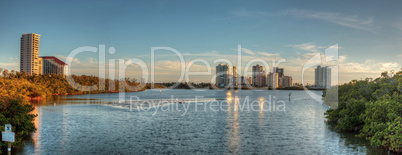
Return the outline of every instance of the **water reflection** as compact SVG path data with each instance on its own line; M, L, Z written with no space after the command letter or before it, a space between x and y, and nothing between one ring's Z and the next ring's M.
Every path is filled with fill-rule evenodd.
M67 142L69 137L68 136L68 120L67 116L68 118L68 113L66 108L63 108L62 111L63 112L62 117L62 122L63 120L62 127L62 144L61 142L62 146L61 147L68 145L65 143Z
M226 96L227 94L226 99L228 103L232 103L232 98L233 100L232 94L229 90L226 94Z
M35 146L35 151L37 154L40 148L41 142L41 136L40 134L42 131L41 125L42 121L42 112L41 108L40 108L36 106L35 105L35 109L31 112L34 114L37 114L37 116L34 120L34 124L37 130L35 131L37 132L33 132L32 138L32 142Z
M264 113L264 99L265 101L264 97L260 97L258 98L259 104L259 119L260 127L263 123ZM268 106L270 106L269 104Z
M229 128L227 138L228 136L228 148L225 150L229 151L227 152L233 154L238 154L239 152L240 145L239 126L239 104L240 102L238 97L235 97L233 102L232 92L228 91L227 96L228 97L226 97L229 104L228 107L228 113L227 120Z

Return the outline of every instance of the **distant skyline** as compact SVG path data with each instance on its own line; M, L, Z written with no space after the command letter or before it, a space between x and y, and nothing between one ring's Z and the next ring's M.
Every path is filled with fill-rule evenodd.
M40 44L40 56L55 56L64 61L71 51L82 46L98 46L103 43L107 48L115 47L117 53L106 55L107 59L121 59L138 58L149 64L151 47L162 46L172 47L183 53L186 63L198 58L206 59L211 65L213 75L216 65L213 61L220 58L230 59L236 65L237 47L240 43L242 48L243 62L242 67L246 66L246 61L256 58L266 60L270 64L272 59L287 59L277 67L285 68L285 75L293 76L293 82L301 82L301 67L305 61L318 52L324 53L325 48L337 44L339 45L339 84L355 79L363 79L367 77L379 78L381 71L400 70L402 62L402 2L398 1L337 1L333 2L315 1L279 1L275 2L261 1L193 1L144 1L124 2L102 1L77 1L73 3L60 1L0 1L0 68L19 71L20 47L20 38L23 33L36 33L41 35ZM156 82L165 82L178 81L178 57L171 53L165 54L157 53L156 58ZM72 74L89 74L96 75L98 55L91 53L86 53L78 56L72 68ZM314 67L305 76L305 83L314 84ZM210 82L212 76L192 77L193 82ZM140 80L141 79L133 66L127 74ZM206 71L206 67L199 64L193 66L192 71Z

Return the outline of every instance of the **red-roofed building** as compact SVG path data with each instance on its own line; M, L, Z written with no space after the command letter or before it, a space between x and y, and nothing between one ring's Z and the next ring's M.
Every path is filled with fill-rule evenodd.
M43 70L43 74L62 74L68 76L69 74L69 69L68 64L67 64L59 59L53 56L42 56Z

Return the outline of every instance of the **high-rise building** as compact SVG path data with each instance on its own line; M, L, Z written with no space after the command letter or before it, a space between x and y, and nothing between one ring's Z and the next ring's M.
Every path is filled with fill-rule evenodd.
M252 67L252 84L253 86L257 86L257 75L261 74L264 70L263 71L263 66L261 66L257 64L257 65Z
M24 33L21 38L20 43L20 72L25 72L30 75L35 74L42 74L42 65L41 60L39 57L39 46L40 36L39 34L31 33Z
M216 85L219 87L236 86L237 86L237 68L236 66L232 66L227 64L221 64L221 63L216 66Z
M44 57L39 57L42 59L43 63L43 74L60 74L68 76L69 74L69 69L68 64L67 64L59 59L53 56L42 56Z
M315 70L315 87L320 88L327 88L331 87L331 68L327 66L324 67L318 66L317 67Z
M237 68L237 66L232 66L233 74L232 73L232 78L230 79L232 79L231 83L232 81L232 86L237 86L239 82L237 82L239 81L235 79L238 79Z
M283 77L284 75L284 68L282 68L274 67L273 70L273 72L278 73L278 77Z
M276 72L272 72L274 73L269 73L268 76L267 81L269 89L270 88L278 88L279 86L279 79L278 75L280 75Z
M250 83L249 79L251 79L249 77L245 76L239 76L240 78L238 85L244 85L242 84L247 85L251 84Z
M267 86L267 75L265 71L264 71L260 72L260 73L256 75L255 86L258 87L263 87Z
M293 80L292 82L292 77L290 76L284 76L281 78L282 80L281 79L282 83L282 87L286 87L284 88L288 87L292 87L293 85L292 84Z

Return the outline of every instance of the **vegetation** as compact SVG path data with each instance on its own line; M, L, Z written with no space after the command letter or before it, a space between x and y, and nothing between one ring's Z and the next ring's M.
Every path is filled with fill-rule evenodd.
M136 79L127 78L120 80L101 79L95 76L80 75L82 76L72 75L70 78L77 82L74 86L70 85L64 75L55 74L33 75L28 75L24 72L14 72L8 73L8 71L4 69L3 74L3 78L0 79L0 83L5 87L5 90L16 91L22 91L23 95L25 95L31 98L39 97L39 98L48 96L49 95L58 95L81 94L102 93L115 92L142 91L146 89L151 89L151 85L140 84L136 82ZM89 90L86 86L91 86L96 85L96 89ZM158 85L154 85L154 88L166 88L166 87ZM130 87L133 89L128 89ZM74 87L79 88L75 89ZM100 86L104 86L103 88Z
M82 75L82 76L73 75L69 78L73 78L77 83L78 90L73 88L68 82L65 76L56 74L32 75L27 75L26 73L4 70L0 68L0 72L2 71L2 76L0 76L0 129L4 132L4 124L10 124L14 127L12 129L16 137L16 141L12 146L21 146L23 143L22 139L36 130L33 122L36 115L29 113L35 110L33 106L29 104L29 100L36 99L42 99L49 95L87 94L90 93L122 92L133 91L141 91L152 88L150 84L142 84L136 83L136 80L127 78L121 80L99 79L99 77ZM7 147L7 143L1 141L0 146L0 155ZM96 89L89 90L84 87L78 87L78 84L85 86L97 85ZM167 88L164 86L154 85L153 88ZM99 84L104 85L104 89L99 88Z
M161 85L165 86L172 89L188 89L201 88L199 89L206 88L210 88L212 85L209 83L196 83L192 82L188 83L187 82L183 83L173 82L169 82L171 83L162 83ZM176 87L173 87L174 86Z
M363 137L369 140L372 144L394 152L402 152L402 69L398 73L394 74L393 72L385 72L381 74L381 77L374 80L368 78L364 80L354 80L347 84L341 85L324 91L323 96L324 103L332 107L326 113L328 122L335 125L337 129L344 130L359 131L358 137Z

